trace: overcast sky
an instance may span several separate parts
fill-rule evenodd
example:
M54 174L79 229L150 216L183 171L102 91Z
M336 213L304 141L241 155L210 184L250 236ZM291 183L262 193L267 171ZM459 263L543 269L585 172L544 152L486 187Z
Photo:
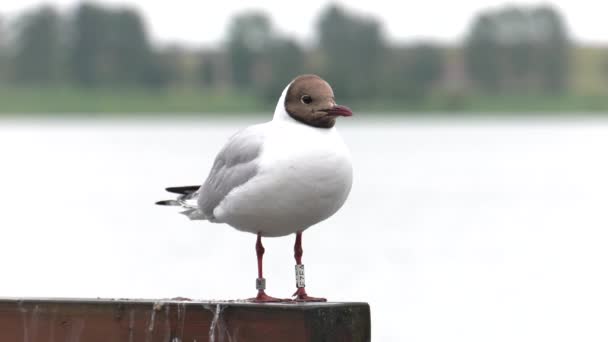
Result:
M431 39L443 42L454 42L463 37L472 18L480 9L500 7L509 4L550 4L560 9L564 15L574 38L580 41L591 43L608 43L608 25L606 21L608 10L608 1L595 0L532 1L528 0L511 1L475 0L444 1L430 0L404 2L392 0L360 0L355 2L335 1L359 12L370 15L382 20L385 33L390 40L397 41L416 39ZM103 0L96 3L129 5L138 8L144 16L154 41L159 43L176 42L194 45L216 45L224 35L228 21L232 15L250 9L261 9L271 14L276 27L280 31L306 41L310 41L313 33L315 21L320 11L333 1L320 0L291 1L279 0L261 0L254 6L250 5L242 6L243 1L229 0L204 1L188 0ZM79 0L4 0L0 10L1 14L14 14L24 9L43 3L49 3L67 9L77 4Z

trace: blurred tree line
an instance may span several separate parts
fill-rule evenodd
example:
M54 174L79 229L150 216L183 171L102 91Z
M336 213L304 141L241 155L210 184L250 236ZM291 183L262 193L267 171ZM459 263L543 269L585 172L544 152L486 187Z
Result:
M157 89L178 86L204 89L227 88L254 93L272 101L288 80L301 73L319 73L330 82L341 98L360 100L388 98L412 102L423 101L436 93L559 93L568 91L571 44L566 27L559 13L551 7L512 7L480 13L474 21L462 46L456 48L425 42L406 44L391 44L384 38L381 22L374 18L357 14L334 4L321 12L316 25L316 38L313 46L307 46L278 32L267 14L262 12L246 12L235 16L229 24L224 45L215 49L189 49L175 46L159 47L153 45L140 14L130 8L110 8L83 2L68 13L60 13L54 7L45 6L33 9L12 20L0 17L0 77L5 84L32 86L72 85L80 87L135 87Z
M4 48L10 50L5 56L7 66L4 70L4 78L17 84L30 85L47 85L65 83L71 83L85 87L124 85L154 87L166 85L169 76L159 54L152 47L140 15L132 9L109 9L91 4L80 4L69 17L63 17L54 7L44 6L21 15L14 24L14 39Z
M536 91L558 93L566 90L569 65L570 42L562 19L556 11L548 7L526 9L511 7L499 11L483 13L476 18L465 46L467 68L471 79L482 89L489 92Z

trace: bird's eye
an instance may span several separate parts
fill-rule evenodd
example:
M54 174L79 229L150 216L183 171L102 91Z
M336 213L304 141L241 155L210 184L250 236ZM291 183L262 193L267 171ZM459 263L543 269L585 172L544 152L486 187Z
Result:
M301 102L305 104L310 104L312 101L312 97L308 95L303 95L301 98Z

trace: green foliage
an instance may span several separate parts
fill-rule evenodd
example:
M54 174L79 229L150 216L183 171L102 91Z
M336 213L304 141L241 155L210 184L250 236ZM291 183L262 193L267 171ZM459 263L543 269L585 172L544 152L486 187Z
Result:
M39 7L18 18L15 25L4 25L0 20L0 112L77 112L122 111L126 112L271 111L278 95L289 80L302 73L318 73L331 83L339 101L360 110L381 111L410 111L465 110L469 111L602 110L608 108L603 96L608 88L608 74L603 70L599 55L591 58L571 46L566 28L558 12L550 7L511 7L481 13L474 21L463 47L440 46L427 43L400 45L389 45L384 39L380 22L374 18L352 12L340 6L330 6L321 12L316 29L317 38L315 46L307 47L276 31L269 16L261 12L246 12L235 16L228 27L225 43L218 49L200 50L173 45L160 48L151 44L144 22L136 11L126 8L110 8L85 2L62 15L51 7Z
M166 70L152 50L141 18L137 12L129 9L110 10L93 4L83 3L76 10L74 21L74 35L71 47L71 56L72 76L77 83L84 86L98 86L112 84L152 86L160 86L165 84L167 79Z
M6 114L29 113L37 114L56 113L71 113L79 115L99 113L114 113L118 115L126 113L160 113L170 115L178 113L215 113L235 112L240 113L270 112L274 109L263 105L257 96L247 93L231 91L201 91L195 88L189 89L166 89L162 90L137 87L101 87L87 88L67 86L56 86L52 87L0 87L0 113Z
M234 85L240 89L255 88L260 96L269 101L276 101L277 94L281 91L287 81L295 77L304 70L305 61L303 51L295 41L280 36L274 31L271 20L265 14L254 12L239 15L230 23L227 51L231 63L230 68ZM210 71L203 69L209 78ZM203 65L208 69L208 65Z
M262 66L265 71L265 77L259 85L259 94L264 98L266 102L271 103L276 101L277 97L286 85L286 83L300 74L306 72L304 54L300 46L292 40L288 39L284 39L276 38L268 48L262 58Z
M9 70L11 62L9 59L9 44L7 35L6 22L5 18L0 14L0 82L6 82L8 78L7 71Z
M544 32L545 36L539 49L543 51L545 56L550 56L542 63L538 63L542 68L544 88L554 93L565 92L567 85L567 76L569 71L570 59L570 42L561 15L553 9L548 7L540 7L534 11L533 16L537 17L538 25L537 30Z
M441 49L433 45L427 44L419 44L412 46L399 49L394 48L387 51L388 57L384 67L383 84L383 89L385 94L392 97L397 97L403 100L415 103L423 101L429 96L434 85L441 77L443 72L442 67L444 63L443 57Z
M532 9L512 7L480 14L474 22L466 42L465 50L466 62L469 75L480 89L491 92L519 92L538 91L554 93L566 90L569 60L569 42L563 21L558 13L552 8L542 7Z
M72 75L76 82L85 86L92 86L100 83L102 71L102 61L108 58L104 56L106 49L107 42L106 31L107 26L105 12L102 8L91 4L83 3L77 8L74 20L74 36L71 48L71 59Z
M208 87L213 86L216 82L216 75L214 70L215 68L213 62L209 60L203 60L201 63L199 73L200 71L200 77L201 83L204 87Z
M465 50L468 73L472 79L478 83L478 85L490 91L497 91L499 87L499 81L500 77L499 66L497 55L499 45L496 36L497 29L493 19L489 15L482 14L477 18L467 41Z
M225 91L202 91L198 88L157 90L137 88L117 88L31 87L18 88L12 87L0 87L0 116L31 114L47 115L49 113L96 116L100 113L116 113L109 115L124 116L134 116L145 113L156 113L163 116L176 116L180 115L222 117L227 113L255 114L260 112L267 117L275 109L272 104L262 102L256 94L231 90ZM424 100L414 102L401 98L354 100L348 103L361 117L368 117L377 113L395 113L399 115L431 115L444 112L477 113L484 116L488 113L518 113L522 115L544 112L553 114L560 113L593 112L604 113L608 110L608 97L598 96L515 95L511 96L467 95L438 94Z
M18 25L16 52L12 62L13 70L12 78L19 83L50 83L59 81L61 77L63 62L62 46L66 43L61 39L61 19L58 13L52 7L42 7L25 14L19 18Z
M379 23L375 19L359 17L349 13L337 6L330 6L321 14L318 25L319 48L324 57L325 64L323 70L326 79L331 83L334 90L341 98L372 97L378 95L380 81L379 76L385 52L385 44L381 32Z
M235 85L240 88L244 88L252 86L254 82L254 67L261 54L270 46L274 38L270 20L266 14L257 12L253 12L240 15L234 18L229 28L227 50L231 63L232 79Z

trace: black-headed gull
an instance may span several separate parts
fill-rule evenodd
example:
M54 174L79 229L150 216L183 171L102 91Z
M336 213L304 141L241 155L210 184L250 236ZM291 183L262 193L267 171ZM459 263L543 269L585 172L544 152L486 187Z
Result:
M294 294L296 301L325 301L325 299L308 296L305 290L301 243L303 231L333 215L343 205L349 194L352 183L352 167L350 153L334 126L338 116L351 116L352 112L348 107L336 105L332 87L317 75L301 75L287 85L278 101L272 121L247 127L231 137L217 156L208 177L202 186L173 187L166 190L180 195L177 199L157 202L166 205L179 205L187 209L183 213L190 218L228 224L239 230L257 234L256 250L258 265L257 296L251 300L258 302L283 301L265 294L265 281L262 270L262 259L264 252L262 237L279 237L295 233L296 284L297 290Z

